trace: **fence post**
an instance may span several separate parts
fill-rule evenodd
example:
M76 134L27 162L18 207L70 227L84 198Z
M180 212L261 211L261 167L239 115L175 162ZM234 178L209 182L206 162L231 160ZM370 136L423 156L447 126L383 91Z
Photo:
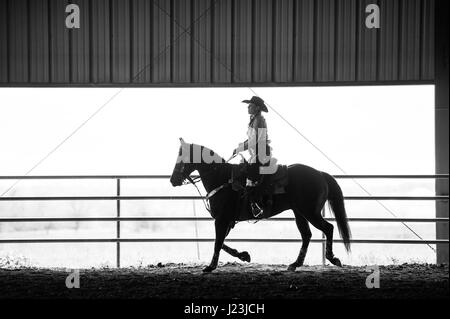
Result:
M116 244L116 267L119 268L120 268L120 241L117 241ZM116 223L116 238L119 239L120 239L120 221L119 219ZM120 208L121 208L120 204L120 200L119 198L116 202L116 208L117 218L120 218ZM120 196L120 179L117 179L117 193L116 191L117 196Z
M436 174L449 174L449 69L449 47L447 31L449 27L449 21L447 13L449 7L447 1L436 1L435 8L435 71L435 121L435 170ZM443 263L449 263L449 244L436 244L436 261L438 264ZM446 201L436 201L436 218L449 218L449 200ZM448 180L435 179L435 195L448 195L449 191ZM436 239L449 239L449 223L436 223Z
M322 232L322 266L325 266L326 262L326 238L324 233ZM323 217L324 219L326 214L325 209L325 205L322 209L321 213Z

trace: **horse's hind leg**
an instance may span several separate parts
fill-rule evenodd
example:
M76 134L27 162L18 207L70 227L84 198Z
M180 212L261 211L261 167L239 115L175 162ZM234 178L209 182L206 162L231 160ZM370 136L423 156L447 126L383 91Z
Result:
M222 247L223 250L229 254L234 257L236 257L243 261L248 262L252 261L251 260L249 253L246 251L240 252L224 244Z
M302 244L298 257L295 262L289 265L288 270L291 271L295 271L296 268L302 266L305 258L312 234L307 220L303 217L298 209L294 209L294 212L297 226L301 234L302 238Z
M337 266L341 267L342 265L339 259L334 256L332 247L333 243L333 234L334 226L323 218L321 214L321 208L320 210L315 211L313 215L308 217L308 221L315 227L320 230L325 234L326 238L326 258L333 264Z

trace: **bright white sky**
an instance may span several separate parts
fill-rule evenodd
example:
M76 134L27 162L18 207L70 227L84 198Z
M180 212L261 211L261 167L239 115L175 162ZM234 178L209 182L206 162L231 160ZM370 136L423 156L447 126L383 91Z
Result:
M208 146L227 159L238 144L246 139L248 117L246 104L240 103L254 94L247 88L178 88L174 89L126 88L82 128L29 175L53 174L171 174L175 161L181 136L187 141ZM434 86L305 87L287 88L254 88L255 92L293 124L298 130L336 162L349 174L434 174ZM23 175L117 92L122 89L112 88L0 88L0 175ZM303 163L333 174L342 173L273 112L265 114L274 155L281 164Z

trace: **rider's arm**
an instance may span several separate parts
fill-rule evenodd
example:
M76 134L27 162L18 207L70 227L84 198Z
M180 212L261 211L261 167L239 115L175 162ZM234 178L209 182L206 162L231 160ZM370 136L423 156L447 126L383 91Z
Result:
M241 152L247 150L248 148L248 139L242 143L241 142L236 150L237 152Z
M259 116L255 118L255 119L252 123L250 129L249 127L248 135L248 139L242 143L239 144L238 148L235 149L235 152L238 153L243 151L248 150L250 144L253 148L257 148L257 143L264 139L268 140L267 139L267 128L265 120L262 116Z

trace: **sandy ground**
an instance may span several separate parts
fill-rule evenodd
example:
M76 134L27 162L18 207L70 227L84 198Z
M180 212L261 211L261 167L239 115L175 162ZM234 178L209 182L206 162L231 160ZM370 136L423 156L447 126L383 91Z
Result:
M288 272L285 265L225 263L220 265L215 272L206 274L201 271L204 265L169 264L153 265L141 268L107 269L80 269L80 288L67 289L65 283L70 270L58 269L36 269L32 268L10 269L0 269L0 298L178 298L304 298L400 298L404 299L415 298L449 298L449 265L411 264L380 266L380 289L368 289L365 284L368 274L365 267L306 266L298 268L296 272Z

